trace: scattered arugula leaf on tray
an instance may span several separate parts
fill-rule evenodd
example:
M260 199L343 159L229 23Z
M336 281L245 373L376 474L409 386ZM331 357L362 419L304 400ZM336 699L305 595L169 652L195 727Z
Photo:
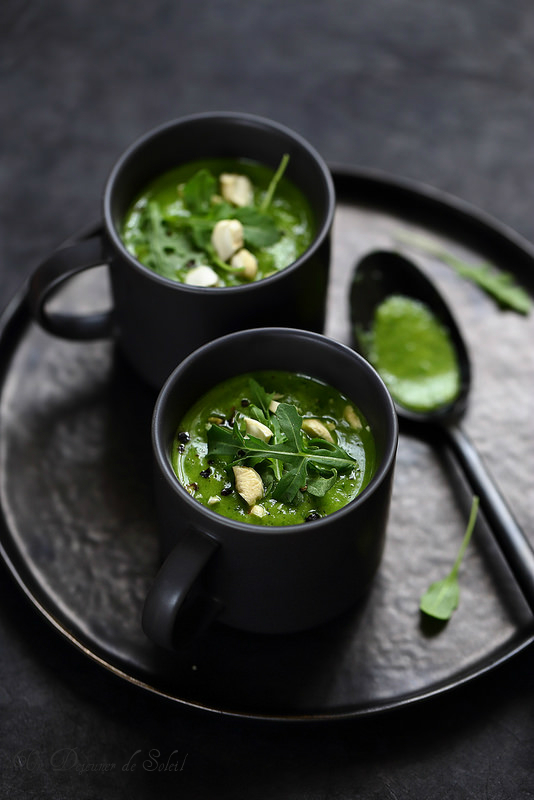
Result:
M458 274L477 285L497 302L501 307L510 309L525 315L530 313L532 306L532 302L528 293L514 282L513 276L508 272L496 272L487 262L475 265L467 263L444 250L439 244L430 238L422 235L402 232L397 235L398 240L435 257L453 268Z
M449 574L443 579L432 583L420 600L420 610L425 614L439 620L444 621L449 620L458 605L460 594L458 576L460 566L475 525L479 504L479 498L474 495L467 528L456 560Z

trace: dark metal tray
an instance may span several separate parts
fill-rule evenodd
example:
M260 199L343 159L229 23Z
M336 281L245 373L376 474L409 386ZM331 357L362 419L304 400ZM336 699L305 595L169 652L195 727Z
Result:
M418 613L418 599L430 581L444 576L455 559L472 496L447 455L421 440L401 434L392 510L384 559L372 589L360 605L331 624L301 635L269 637L244 634L218 626L177 656L158 651L144 636L139 625L143 600L159 560L151 489L150 420L155 394L134 377L109 342L71 344L48 336L28 319L24 289L2 316L0 331L0 445L1 493L0 550L15 579L38 611L79 650L125 680L176 703L230 715L291 721L365 717L428 698L472 679L514 655L534 640L534 621L483 521L478 525L461 570L461 605L445 627L427 626ZM326 334L343 341L349 341L347 290L354 261L374 248L398 246L398 231L429 232L454 254L476 261L486 259L511 272L532 292L534 276L534 249L505 227L459 201L427 187L365 170L333 168L339 200L334 232L333 266ZM452 305L468 339L474 365L473 395L465 426L529 537L532 532L534 428L529 407L534 385L532 350L534 319L499 310L492 301L437 260L417 255L416 260L432 275ZM70 285L58 302L100 304L109 294L104 271Z

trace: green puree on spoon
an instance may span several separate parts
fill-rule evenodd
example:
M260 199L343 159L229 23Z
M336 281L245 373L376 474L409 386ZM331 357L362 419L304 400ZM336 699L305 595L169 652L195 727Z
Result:
M447 330L438 320L427 306L420 301L398 294L388 296L375 310L374 323L368 335L368 357L382 377L396 402L409 409L419 411L429 411L451 402L456 398L460 390L460 373L455 350Z

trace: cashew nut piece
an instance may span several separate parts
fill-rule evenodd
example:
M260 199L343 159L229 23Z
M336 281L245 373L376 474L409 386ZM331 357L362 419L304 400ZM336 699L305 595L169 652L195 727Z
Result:
M241 276L248 280L253 280L257 273L258 267L258 263L256 258L249 250L242 248L233 255L230 261L230 265L236 269L238 269Z
M251 514L258 517L262 517L268 515L269 513L266 508L261 505L256 504L250 508L250 514Z
M351 405L347 405L344 410L344 418L350 425L353 429L358 430L362 428L362 424L360 419Z
M234 466L233 468L236 490L249 506L253 507L263 496L263 484L260 476L252 467Z
M251 181L247 176L243 175L228 173L222 173L220 176L221 194L225 200L237 206L241 206L252 205L253 199L253 189Z
M307 418L303 420L302 429L308 434L313 437L321 438L329 442L334 443L334 440L328 428L318 419Z
M226 261L237 251L243 247L244 237L243 225L239 220L231 219L224 219L218 221L214 227L211 238L211 242L218 256L222 261Z
M264 424L250 417L244 417L246 428L246 433L259 439L267 443L273 435L271 430Z
M203 287L209 287L216 286L218 282L218 275L210 266L204 265L199 265L189 270L186 275L185 280L185 284Z

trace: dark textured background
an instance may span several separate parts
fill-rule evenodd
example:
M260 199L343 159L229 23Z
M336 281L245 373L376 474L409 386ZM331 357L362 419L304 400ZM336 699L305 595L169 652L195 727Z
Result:
M102 186L115 159L133 139L158 123L190 112L213 109L245 110L272 117L301 132L329 161L372 167L442 188L480 207L534 242L534 123L534 17L530 2L384 0L371 3L232 0L182 2L55 0L39 3L5 0L0 6L0 301L2 308L43 255L98 214ZM181 797L220 798L533 798L534 684L531 650L472 685L420 707L371 720L307 728L243 722L187 711L135 691L99 669L55 635L27 605L4 567L0 566L0 796L12 798ZM153 770L149 751L158 751L157 764L183 770Z

